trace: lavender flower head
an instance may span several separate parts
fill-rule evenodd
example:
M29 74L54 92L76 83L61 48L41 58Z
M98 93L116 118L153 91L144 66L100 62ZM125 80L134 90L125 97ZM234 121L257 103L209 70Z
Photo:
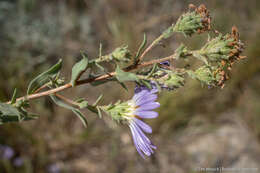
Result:
M113 105L106 106L103 110L106 112L116 121L123 122L128 125L131 131L135 147L140 155L144 158L144 155L149 156L154 153L154 149L156 149L156 147L144 133L152 133L152 128L147 124L140 119L147 119L156 118L158 115L158 113L152 110L159 107L160 105L157 101L156 103L158 89L154 88L150 90L143 86L136 86L135 93L132 99L126 102L119 102Z
M155 102L157 98L157 97L156 93L159 91L155 88L154 88L150 90L144 87L140 87L141 91L136 90L135 94L130 102L132 104L133 110L133 115L134 115L130 120L128 125L129 125L132 135L135 146L139 154L144 158L144 154L148 156L149 156L154 153L153 149L156 149L156 146L152 144L152 143L147 137L144 133L152 133L152 128L147 124L143 122L140 118L145 118L143 119L150 118L156 118L158 115L158 113L152 110L159 107L161 105L157 102Z

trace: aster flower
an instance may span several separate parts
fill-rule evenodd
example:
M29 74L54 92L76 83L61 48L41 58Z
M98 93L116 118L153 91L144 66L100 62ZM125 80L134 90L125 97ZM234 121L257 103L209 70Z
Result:
M155 88L150 90L146 87L136 88L135 94L132 99L128 101L123 103L119 102L114 105L110 105L102 108L103 110L109 114L113 119L118 121L123 122L128 125L131 131L134 144L139 154L144 158L144 155L149 156L154 153L154 149L156 149L156 147L150 140L145 133L152 134L152 128L147 124L140 119L147 119L156 118L158 115L158 113L152 110L159 107L161 105L156 101L157 97L156 93L159 91Z

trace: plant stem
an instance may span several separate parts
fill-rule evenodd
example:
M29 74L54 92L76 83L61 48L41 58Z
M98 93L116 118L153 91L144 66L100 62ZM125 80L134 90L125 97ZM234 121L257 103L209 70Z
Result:
M45 91L42 92L29 95L18 98L17 99L16 101L23 100L30 100L38 98L63 91L64 90L71 88L73 86L69 83L68 83L59 87ZM130 71L144 67L148 66L165 61L171 60L175 58L176 57L175 54L174 54L167 57L159 59L157 59L146 62L136 65L131 65L125 68L124 71ZM84 79L82 80L77 81L75 86L86 84L97 81L105 80L112 77L116 75L116 73L114 72L110 72L110 73L102 75L97 77ZM9 104L12 102L10 101L6 103Z
M74 101L67 98L62 95L55 93L54 95L56 96L65 102L67 102L67 103L77 107L79 107L79 106L76 101L75 103Z
M157 44L163 39L163 34L161 34L158 38L153 41L144 51L141 55L139 59L140 62L148 52Z

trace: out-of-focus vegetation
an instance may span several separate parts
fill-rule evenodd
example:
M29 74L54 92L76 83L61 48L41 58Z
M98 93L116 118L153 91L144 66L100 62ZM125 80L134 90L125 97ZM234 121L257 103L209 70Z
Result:
M206 138L204 134L209 134L209 139L219 140L213 137L215 133L226 134L222 126L238 127L237 132L242 133L241 142L235 143L231 141L233 132L229 134L230 140L224 148L229 150L228 143L232 146L228 152L235 152L234 148L243 148L250 153L245 156L248 161L242 163L250 168L250 163L260 163L259 153L260 131L260 38L260 2L256 0L241 1L231 0L194 1L166 0L162 1L154 0L98 0L94 1L86 0L62 0L58 1L44 0L0 0L0 101L7 101L16 87L20 96L26 93L26 88L30 80L37 74L47 68L61 57L64 61L64 70L62 75L69 77L71 67L78 59L80 51L86 51L90 57L97 57L99 45L102 41L104 52L109 52L124 43L128 44L131 50L136 50L142 40L143 33L147 33L148 41L153 40L185 11L189 3L199 4L204 2L214 18L214 28L223 32L228 32L233 25L237 26L246 45L245 54L248 58L234 67L231 78L224 89L210 89L203 87L196 81L189 81L183 89L161 94L160 101L159 118L151 121L154 129L155 143L159 148L151 159L142 160L135 150L128 129L117 125L108 118L100 119L90 112L86 112L89 123L89 128L85 129L79 120L68 111L60 109L53 105L48 98L38 100L32 111L42 113L38 120L16 124L1 125L0 134L0 172L36 173L51 172L170 172L194 172L194 168L219 166L232 167L236 161L244 158L240 150L236 154L222 155L218 152L222 146L218 146L210 152L206 149L200 151L200 148L207 148L212 146L195 145L197 140ZM106 103L119 99L129 99L131 95L122 89L118 90L119 86L114 87L114 82L94 89L86 85L81 87L77 92L73 90L66 91L66 95L80 95L94 101L102 90L108 91L104 98ZM200 47L199 40L208 36L206 35L194 36L189 42L181 35L176 34L172 39L162 42L165 46L156 48L150 55L161 57L168 55L169 51L178 48L177 42L184 42L194 49ZM2 157L8 145L13 151L8 159ZM193 146L201 152L194 156ZM250 145L244 145L243 140L250 140ZM205 161L199 158L213 159L215 161ZM257 156L250 156L251 151ZM247 135L251 138L242 138Z

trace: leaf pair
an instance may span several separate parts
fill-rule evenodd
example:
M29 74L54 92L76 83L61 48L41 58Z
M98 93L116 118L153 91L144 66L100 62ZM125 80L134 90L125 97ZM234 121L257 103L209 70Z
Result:
M56 96L54 95L50 95L51 99L55 102L54 103L61 107L71 110L82 122L85 127L87 127L87 123L88 125L86 117L82 114L80 110L71 106L70 105L65 103L60 99Z

